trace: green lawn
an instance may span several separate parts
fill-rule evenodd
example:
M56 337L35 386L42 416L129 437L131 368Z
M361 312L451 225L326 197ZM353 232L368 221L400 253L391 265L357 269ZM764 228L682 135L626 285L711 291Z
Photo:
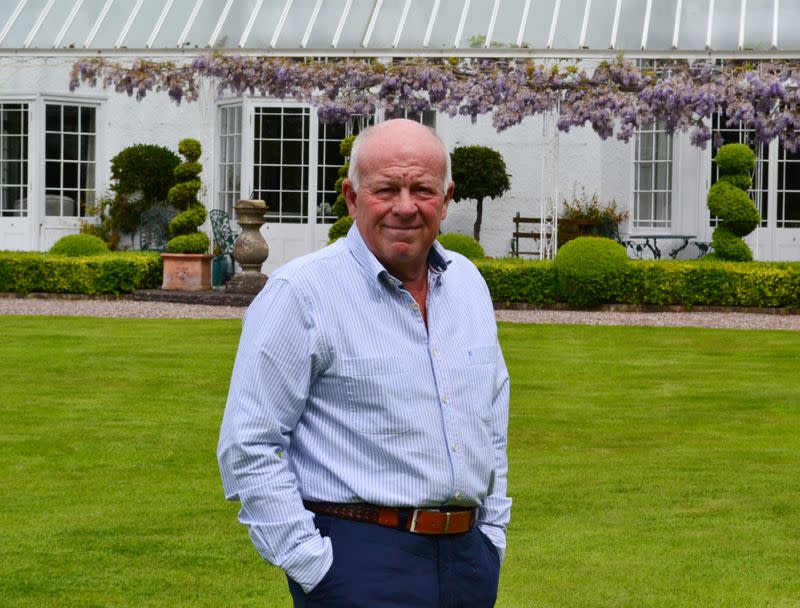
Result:
M800 333L658 328L502 325L501 335L511 373L510 488L515 501L507 558L502 575L499 606L596 607L800 607ZM217 435L239 330L239 321L80 319L0 316L0 359L3 363L0 409L0 606L290 606L283 574L260 561L235 517L237 506L223 500L215 457Z

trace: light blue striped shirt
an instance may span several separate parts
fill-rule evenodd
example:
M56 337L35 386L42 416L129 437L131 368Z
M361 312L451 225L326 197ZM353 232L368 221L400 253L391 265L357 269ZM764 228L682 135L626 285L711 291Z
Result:
M478 524L503 556L511 499L506 496L509 378L498 342L494 313L486 284L472 262L435 244L429 256L429 284L426 327L416 303L400 281L390 275L369 250L354 225L346 239L278 268L246 313L221 431L218 454L226 498L241 501L239 520L248 527L253 544L266 560L280 567L308 592L322 579L333 561L329 539L320 537L302 500L343 503L360 502L399 507L451 505L478 506Z

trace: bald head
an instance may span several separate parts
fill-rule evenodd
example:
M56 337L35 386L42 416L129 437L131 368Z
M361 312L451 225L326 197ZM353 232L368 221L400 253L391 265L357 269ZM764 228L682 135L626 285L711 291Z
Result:
M444 143L434 130L415 121L404 119L392 119L364 129L356 138L352 146L348 176L352 183L354 190L358 191L362 176L363 166L362 158L364 150L369 154L369 145L373 143L380 146L411 145L415 146L425 143L432 144L439 147L442 167L442 192L447 192L452 178L451 173L450 156Z

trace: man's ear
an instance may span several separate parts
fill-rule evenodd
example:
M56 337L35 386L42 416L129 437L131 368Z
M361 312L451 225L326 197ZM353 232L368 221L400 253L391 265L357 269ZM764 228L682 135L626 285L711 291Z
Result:
M342 183L342 194L344 197L348 208L348 212L351 217L355 217L357 206L357 193L353 187L352 181L349 179L345 179Z
M451 181L446 192L443 201L440 220L444 220L446 218L449 205L453 195L454 191L454 182Z

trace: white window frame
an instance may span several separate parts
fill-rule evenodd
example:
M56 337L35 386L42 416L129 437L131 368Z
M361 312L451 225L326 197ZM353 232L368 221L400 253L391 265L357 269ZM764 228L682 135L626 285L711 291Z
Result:
M640 135L643 129L637 129L632 152L631 199L630 233L633 237L637 234L656 234L661 233L668 234L675 231L678 220L675 207L676 176L679 166L676 156L676 136L667 134L669 138L668 149L670 155L669 159L660 159L656 157L658 148L655 139L659 133L665 133L664 129L648 128L645 132L653 136L653 145L652 160L641 160L640 153ZM652 201L652 218L648 220L639 220L639 195L647 193L654 197L657 193L665 194L668 198L668 217L664 220L655 220L656 203ZM657 164L668 165L668 189L648 188L643 188L639 181L639 168L646 163L650 163L652 167L650 185L655 186ZM642 225L646 221L651 225Z
M39 200L46 201L47 188L46 179L46 110L48 105L56 105L76 107L92 107L95 113L94 154L94 172L91 189L94 193L94 205L99 200L100 196L98 185L104 183L105 169L99 161L105 157L102 138L103 100L94 97L90 98L43 94L37 104L37 111L38 117L36 138L38 142L38 149L36 156L37 177L34 191L38 196ZM88 214L80 215L79 201L75 201L79 215L47 215L44 204L40 209L40 217L42 222L48 224L72 224L76 226L92 217ZM62 185L61 191L65 190Z
M244 150L244 136L246 117L244 104L240 101L217 104L216 114L217 126L214 133L215 149L216 147L215 160L216 190L214 198L214 208L226 211L231 218L235 218L235 203L242 198L242 184L244 164L243 160ZM221 118L222 112L239 109L239 126L238 133L222 134ZM238 182L234 176L234 189L228 189L225 167L232 165L235 177L238 173ZM233 138L234 160L229 162L228 153L230 149L226 142L223 148L223 137Z
M33 184L32 183L33 170L31 160L32 149L35 136L33 129L35 127L34 114L35 98L16 98L12 96L1 96L0 101L0 106L13 105L22 105L24 109L27 126L24 136L24 157L16 160L25 165L26 178L23 183L13 184L20 187L20 195L16 200L25 201L25 208L20 204L19 214L4 215L0 209L0 218L7 219L28 219L31 214L31 207L30 203ZM5 154L0 148L0 171L2 171L5 160ZM0 187L6 187L4 182L0 180ZM11 205L7 204L5 210L10 210Z

